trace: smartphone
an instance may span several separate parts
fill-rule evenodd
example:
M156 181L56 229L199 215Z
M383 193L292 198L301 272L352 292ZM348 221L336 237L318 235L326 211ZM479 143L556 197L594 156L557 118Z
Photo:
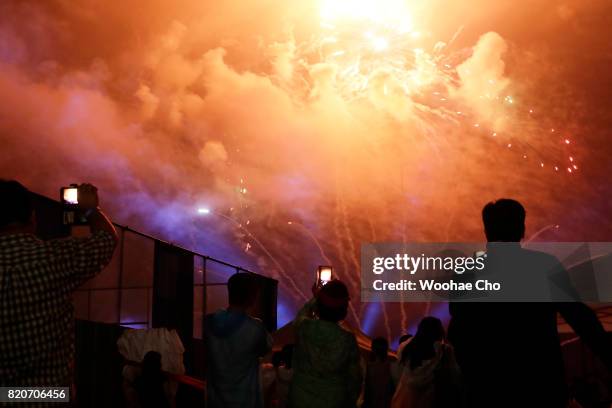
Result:
M330 266L319 266L317 272L317 284L318 286L322 286L326 284L333 279L333 268Z
M78 208L79 200L78 184L71 184L70 186L60 188L60 199L63 206L63 224L72 226L87 225L88 223L84 211Z
M61 200L64 205L78 205L78 189L77 185L73 184L68 187L62 187L60 193Z

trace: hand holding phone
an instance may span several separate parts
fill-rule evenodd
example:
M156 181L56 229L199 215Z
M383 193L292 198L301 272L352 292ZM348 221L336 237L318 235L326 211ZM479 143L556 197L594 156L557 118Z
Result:
M64 207L63 216L63 223L66 225L85 225L89 223L88 219L92 212L99 207L99 201L96 187L87 183L78 185L73 183L68 187L61 188L60 195Z
M99 204L99 200L97 190L97 188L91 184L84 183L78 186L78 207L82 209L96 209Z

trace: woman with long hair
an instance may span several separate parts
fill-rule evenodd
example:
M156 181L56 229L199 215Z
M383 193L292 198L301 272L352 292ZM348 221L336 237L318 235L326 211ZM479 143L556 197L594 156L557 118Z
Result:
M462 406L463 399L461 390L459 369L454 356L452 346L445 342L445 333L444 328L440 320L434 317L425 317L419 324L417 333L408 345L403 349L400 361L403 368L399 383L393 397L392 408L409 408L413 407L426 408L452 408Z

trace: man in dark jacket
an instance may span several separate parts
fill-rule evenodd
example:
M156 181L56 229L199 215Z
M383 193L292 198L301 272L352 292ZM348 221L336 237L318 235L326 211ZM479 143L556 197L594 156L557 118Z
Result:
M457 359L467 384L469 407L566 407L568 398L564 375L564 367L557 327L557 316L559 312L592 351L610 367L612 346L603 328L590 308L579 302L517 303L451 303L449 307L452 318L449 327L449 339L455 347ZM503 255L517 275L534 269L534 265L546 265L547 269L564 270L554 257L543 253L521 249L519 242L523 239L525 228L525 209L516 200L502 199L485 205L482 214L486 235L489 242L517 243L504 245ZM530 284L528 279L524 284Z
M259 358L270 351L272 343L271 338L261 321L248 315L247 310L253 303L256 297L256 288L253 281L253 277L248 273L239 273L229 277L228 286L229 304L228 308L206 316L204 324L204 332L206 352L207 382L207 408L261 408L263 404L259 381Z

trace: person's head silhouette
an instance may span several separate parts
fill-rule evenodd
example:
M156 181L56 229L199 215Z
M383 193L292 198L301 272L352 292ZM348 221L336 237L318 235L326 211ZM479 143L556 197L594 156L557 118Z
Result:
M258 290L256 286L255 278L249 273L234 273L229 279L227 284L229 305L235 309L247 309L252 306L256 299Z
M16 181L0 179L0 233L28 232L33 233L36 226L32 198L31 194L23 185Z
M155 351L148 351L145 355L142 361L142 371L144 375L157 375L161 373L162 367L162 357L160 353Z
M523 239L525 231L525 219L526 213L524 208L518 201L510 199L501 199L486 204L482 211L482 216L486 237L489 242L519 242Z
M320 319L323 320L335 323L339 322L345 319L347 314L349 301L350 299L348 290L345 284L339 280L334 279L321 287L316 296L317 313Z
M388 340L383 337L377 337L372 340L371 345L372 354L371 355L371 360L374 361L378 360L381 361L386 361L387 359L388 347L389 349Z
M432 316L427 316L420 321L416 334L408 345L404 349L400 358L404 365L409 362L411 368L414 369L422 365L425 361L434 357L436 352L435 343L445 340L445 332L444 327L440 319Z

